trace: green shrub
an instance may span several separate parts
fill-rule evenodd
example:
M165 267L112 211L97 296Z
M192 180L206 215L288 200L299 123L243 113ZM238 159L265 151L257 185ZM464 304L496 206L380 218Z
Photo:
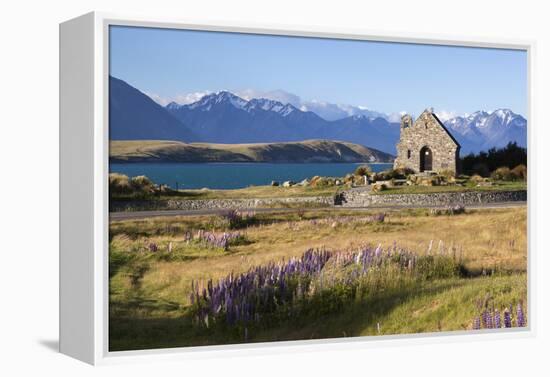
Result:
M491 178L494 180L507 181L511 181L515 179L515 177L512 173L510 169L507 167L503 166L498 168L494 171L491 174Z
M311 185L313 187L327 187L334 186L335 184L335 180L330 178L324 177L318 177L318 178L314 180L312 178Z
M447 169L448 170L443 170L439 172L439 175L444 176L447 181L451 180L455 178L455 172Z
M484 181L484 178L481 176L477 174L473 174L469 179L471 182L478 183Z
M377 192L384 191L388 189L388 186L385 184L384 184L377 183L372 186L372 190L373 192Z
M155 186L153 182L147 177L142 175L143 176L138 176L131 178L131 182L130 180L131 185L135 192L146 193L154 193L155 189Z
M132 193L133 190L130 183L128 176L122 174L114 173L109 173L109 189L111 193L118 194L127 194Z
M369 165L362 165L358 167L357 167L354 173L354 174L358 176L363 176L368 175L373 172L372 171Z
M517 180L521 180L526 181L527 179L527 169L526 165L522 164L520 164L511 170L511 172Z
M404 167L399 167L396 169L391 170L392 178L397 179L405 179L409 176L415 173L412 169Z
M445 255L427 255L418 257L416 264L418 275L428 280L435 279L449 278L460 275L462 269L460 264L456 262L453 257Z
M374 181L385 181L393 179L407 179L410 175L414 174L414 171L408 168L400 167L396 169L391 169L373 174Z

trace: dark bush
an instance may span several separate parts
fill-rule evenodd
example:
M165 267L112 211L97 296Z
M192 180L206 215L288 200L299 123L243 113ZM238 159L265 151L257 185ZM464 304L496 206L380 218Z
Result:
M414 174L414 171L408 168L401 168L401 167L396 169L392 169L376 173L374 173L373 178L374 181L385 181L393 179L407 179L409 175Z
M462 158L461 159L461 163L462 171L468 175L477 174L485 177L489 176L489 172L496 170L497 168L505 166L511 169L512 168L519 165L527 165L527 152L526 148L521 147L515 143L509 143L506 147L498 149L492 148L487 151L483 151L477 154L472 153Z
M240 229L257 224L258 220L254 212L242 212L235 210L228 210L221 214L222 219L228 223L228 229Z

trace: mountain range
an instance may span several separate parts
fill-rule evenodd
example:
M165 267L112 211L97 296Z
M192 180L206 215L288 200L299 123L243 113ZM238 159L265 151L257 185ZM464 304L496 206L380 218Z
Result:
M244 99L228 91L223 91L206 95L196 102L182 105L172 102L165 106L161 106L146 95L121 80L110 77L110 120L111 140L172 140L190 142L221 143L261 143L292 142L316 139L335 140L359 144L395 155L395 145L399 138L399 123L389 121L390 117L373 111L328 121L312 111L297 108L291 104L263 98ZM455 117L447 120L443 123L462 145L461 154L505 146L510 140L526 147L527 120L507 109L500 109L492 112L479 111L464 117Z
M495 147L503 147L510 142L514 142L523 147L527 147L527 120L520 115L515 113L508 109L499 109L490 113L485 111L478 111L463 117L458 116L445 121L444 124L452 133L462 146L462 152L476 152Z

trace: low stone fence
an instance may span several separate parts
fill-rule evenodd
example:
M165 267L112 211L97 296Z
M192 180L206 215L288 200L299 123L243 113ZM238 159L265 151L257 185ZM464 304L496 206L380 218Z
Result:
M482 191L460 192L435 193L423 194L372 194L366 190L350 190L342 193L337 203L343 207L372 207L395 206L425 206L430 207L460 205L474 205L506 202L527 201L527 190L509 191Z
M110 212L164 210L205 210L228 209L244 209L299 206L308 207L327 207L332 206L351 207L418 206L435 207L457 205L474 205L506 202L527 201L527 190L509 191L483 191L413 194L371 194L371 190L359 189L352 189L341 193L337 197L327 196L284 198L244 199L210 199L188 200L159 200L111 201L110 206Z
M225 209L241 209L275 207L281 207L301 205L305 206L320 207L332 206L335 199L331 196L317 196L315 197L274 198L256 199L209 199L187 200L147 200L125 201L111 201L110 206L110 212L135 211L162 210L202 210Z

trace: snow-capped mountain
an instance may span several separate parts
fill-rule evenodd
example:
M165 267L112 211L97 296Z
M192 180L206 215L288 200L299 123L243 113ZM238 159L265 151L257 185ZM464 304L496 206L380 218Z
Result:
M277 113L285 117L289 115L293 112L298 111L293 105L289 104L283 104L277 101L266 99L261 98L250 100L244 107L245 111L251 112L257 110L269 111Z
M191 110L210 111L217 105L230 105L235 108L251 113L258 110L275 112L283 116L287 116L294 111L300 111L291 104L284 104L278 101L262 98L255 98L248 101L228 91L221 91L219 92L206 95L199 100L193 103L185 105L181 105L174 102L169 103L166 107L169 111L176 112L185 109Z
M476 152L494 147L502 147L511 142L517 142L518 145L526 147L527 143L527 120L523 117L508 109L499 109L492 112L478 111L463 117L458 116L450 119L444 122L445 126L451 131L461 144L463 153Z
M165 107L170 113L185 124L191 124L193 130L198 136L200 141L220 143L242 143L299 141L311 139L327 139L353 142L358 143L390 153L395 154L395 146L399 133L399 127L395 124L391 125L385 118L373 118L363 114L351 116L333 121L328 121L311 111L306 111L297 108L291 104L263 98L255 98L248 101L228 92L224 91L205 96L198 101L190 104L182 105L171 103Z
M169 104L165 108L185 124L190 125L201 141L234 143L255 142L296 141L315 138L322 138L360 143L390 153L395 153L395 146L399 137L399 124L395 120L395 114L389 115L365 109L363 114L352 107L348 109L352 115L328 121L315 112L297 108L291 104L263 98L253 98L248 101L227 91L223 91L205 96L196 102L185 105ZM526 146L526 129L527 121L522 116L507 109L500 109L492 112L479 111L463 117L459 116L447 118L443 123L462 145L462 154L484 150L494 147L502 147L513 140L521 146ZM231 134L226 132L231 127Z
M227 91L209 94L190 104L181 105L173 102L163 107L152 101L148 96L124 82L111 76L110 111L110 131L112 140L151 139L176 140L188 142L243 143L300 141L314 139L338 140L360 144L395 155L395 146L399 138L399 123L394 120L400 117L366 110L366 112L332 120L325 119L314 112L272 99L260 98L245 99ZM527 143L527 120L509 109L500 109L491 112L479 111L466 116L451 117L443 123L462 145L461 153L477 152L494 147L502 147L512 140L524 147Z

